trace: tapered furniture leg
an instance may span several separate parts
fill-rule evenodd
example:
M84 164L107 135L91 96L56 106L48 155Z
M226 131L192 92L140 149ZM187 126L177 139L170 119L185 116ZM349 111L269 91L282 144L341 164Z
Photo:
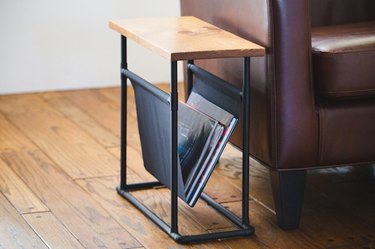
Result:
M300 218L303 204L304 191L306 174L306 170L292 171L288 171L280 172L271 170L270 173L271 182L273 195L276 211L277 220L279 227L285 230L290 230L295 229L299 227Z

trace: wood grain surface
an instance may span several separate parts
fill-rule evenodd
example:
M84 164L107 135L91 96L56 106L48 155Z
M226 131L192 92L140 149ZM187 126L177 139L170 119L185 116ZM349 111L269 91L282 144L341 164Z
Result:
M36 233L32 230L28 224L17 211L12 206L4 196L0 192L0 248L5 248L9 249L18 248L24 248L47 249L48 247L41 240Z
M64 249L68 248L79 249L84 248L79 242L61 222L50 212L42 212L40 213L31 213L23 215L23 217L33 229L35 231L36 231L45 244L51 248L58 249Z
M265 52L264 48L256 44L232 34L208 23L194 17L188 16L183 17L153 18L138 19L118 20L109 22L110 28L154 52L172 61L202 59L253 56L264 56Z
M115 188L119 182L119 164L120 92L119 87L61 92L0 96L0 248L193 248L283 248L290 249L309 248L354 249L375 248L375 166L333 168L308 171L304 204L300 230L284 231L277 227L267 169L252 159L250 171L250 221L256 230L255 235L249 237L202 244L178 245L134 207L116 193ZM241 153L228 145L204 191L228 208L239 215L241 208ZM180 222L181 232L189 234L233 230L233 224L214 211L204 202L199 200L195 208L191 208L179 200ZM155 179L144 169L138 132L133 90L128 89L128 182L150 181ZM151 209L169 222L170 216L169 200L170 192L167 188L147 191L138 191L133 193ZM169 92L169 85L159 85L164 91ZM183 92L180 87L179 96L183 100Z

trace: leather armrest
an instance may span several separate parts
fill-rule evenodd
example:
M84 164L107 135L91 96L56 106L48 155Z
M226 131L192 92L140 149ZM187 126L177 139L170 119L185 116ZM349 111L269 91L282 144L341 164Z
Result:
M310 0L181 0L181 15L194 15L219 27L260 44L266 47L267 54L265 58L253 58L251 64L252 95L251 130L251 153L254 157L273 168L280 169L307 167L316 164L318 152L318 121L315 108L314 93L311 78L311 45L310 22ZM242 60L210 60L201 63L204 67L228 81L240 85L242 81ZM241 146L241 126L236 132L232 141L236 145Z

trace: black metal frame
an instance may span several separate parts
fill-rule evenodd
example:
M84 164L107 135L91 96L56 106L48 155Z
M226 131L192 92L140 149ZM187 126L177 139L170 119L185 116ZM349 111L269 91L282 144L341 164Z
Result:
M247 236L254 233L254 229L249 222L249 139L250 95L250 57L244 57L244 68L242 96L243 106L243 127L244 127L242 163L242 219L233 213L204 193L200 197L210 205L210 206L234 223L239 229L233 231L210 233L195 235L181 235L178 231L178 209L177 168L177 162L178 158L177 149L177 119L178 103L177 80L177 61L171 61L171 86L170 90L171 102L171 118L170 122L171 126L171 182L171 220L170 225L165 222L131 194L130 192L143 189L148 189L163 185L159 182L147 182L132 184L127 184L126 178L127 174L126 165L127 121L126 119L127 107L127 75L123 72L128 71L127 66L127 38L121 35L121 175L120 184L117 188L117 192L141 211L166 233L178 243L194 243L220 239ZM192 90L193 74L189 69L187 73L188 93ZM193 64L194 60L188 60L188 64Z

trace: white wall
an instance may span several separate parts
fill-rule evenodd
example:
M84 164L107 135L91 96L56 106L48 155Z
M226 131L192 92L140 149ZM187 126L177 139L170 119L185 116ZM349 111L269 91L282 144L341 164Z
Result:
M113 19L159 16L179 16L179 0L52 0L0 0L0 94L11 93L86 88L119 85L120 45L120 35L108 28L108 20ZM129 53L128 58L129 68L154 83L170 81L170 62L133 43L129 42L128 49Z

